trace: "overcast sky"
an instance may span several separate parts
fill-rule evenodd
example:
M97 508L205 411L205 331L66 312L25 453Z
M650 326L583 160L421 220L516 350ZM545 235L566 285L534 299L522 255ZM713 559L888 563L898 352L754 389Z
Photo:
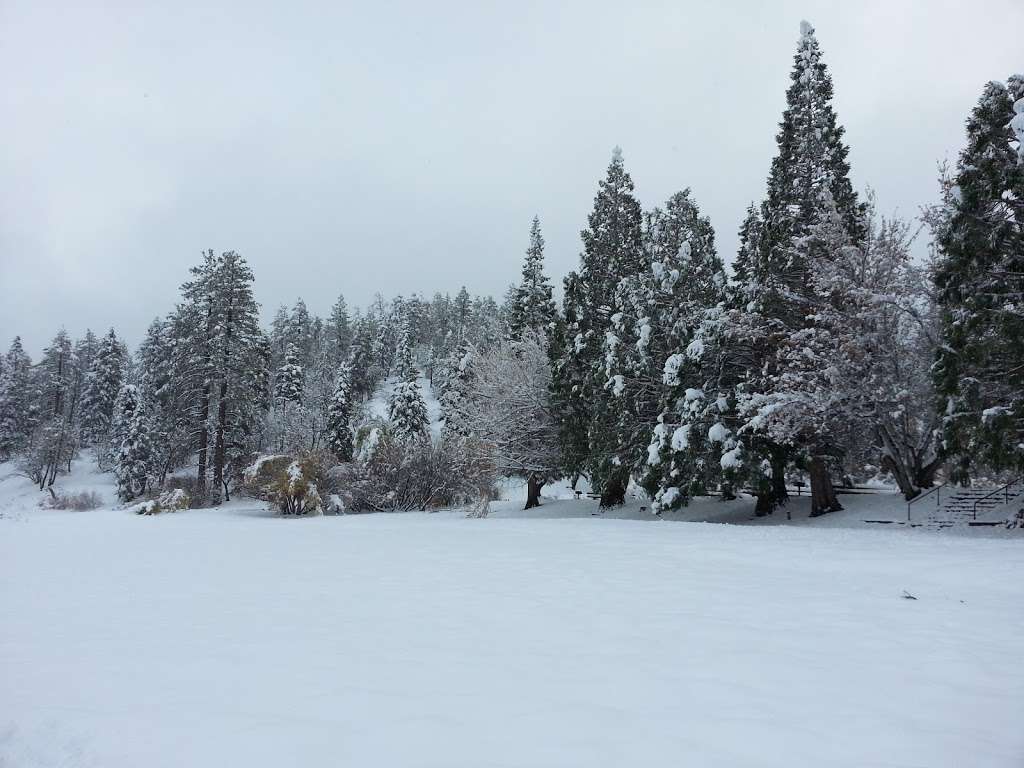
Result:
M936 162L959 151L965 118L986 82L1024 69L1024 1L978 2L641 2L635 3L481 2L115 2L0 0L0 344L19 332L34 356L61 324L74 334L113 326L134 344L154 315L168 312L201 249L238 250L250 261L265 315L302 295L312 311L325 315L339 292L361 306L375 294L469 290L499 296L518 273L532 215L542 217L549 273L557 283L579 258L579 234L614 146L620 144L643 206L650 207L688 185L717 231L719 253L731 260L745 206L762 196L802 17L814 24L834 81L839 119L846 128L855 186L876 188L882 209L911 215L936 196Z

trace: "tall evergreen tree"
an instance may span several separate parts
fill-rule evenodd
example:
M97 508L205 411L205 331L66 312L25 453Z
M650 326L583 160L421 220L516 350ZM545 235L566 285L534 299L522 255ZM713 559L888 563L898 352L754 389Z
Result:
M1020 140L1015 130L1023 109L1015 111L1015 104L1024 107L1024 78L1018 76L1010 80L1010 88L998 82L989 82L967 122L967 144L960 155L952 184L947 188L945 210L936 229L937 258L934 274L942 316L942 340L934 372L945 423L945 449L958 459L956 477L964 481L973 462L1024 472L1024 319L1024 159L1018 153Z
M544 272L544 243L538 217L534 217L530 232L530 243L522 269L522 279L512 294L508 320L509 336L514 340L522 339L525 333L530 331L550 336L557 314L556 306L552 298L552 288Z
M647 488L676 487L676 499L683 503L688 495L705 489L717 480L717 474L699 453L692 450L655 466L664 472L656 473L649 461L652 431L679 427L690 414L685 393L705 389L707 376L698 362L699 341L696 335L708 307L714 307L723 299L726 282L723 265L715 250L713 228L687 190L671 196L664 209L657 208L645 215L643 236L646 270L623 279L617 287L612 325L605 338L605 368L618 445L617 463L635 474L646 474ZM670 444L656 446L670 451Z
M402 317L399 321L398 335L394 363L395 375L404 380L410 377L415 378L417 373L413 358L413 343L409 319L408 317Z
M280 407L287 407L288 404L300 402L302 398L305 374L301 361L301 354L299 348L293 343L289 343L285 355L284 362L277 372L275 380L275 390L274 395L275 403Z
M741 413L738 428L748 452L748 466L760 465L762 459L771 464L771 483L767 498L759 498L759 509L767 509L786 500L785 473L787 462L798 456L812 464L811 480L826 508L817 511L839 508L825 467L840 455L842 447L827 439L816 439L815 445L802 444L802 435L795 432L783 438L780 429L767 434L771 420L785 420L787 413L777 402L770 412L763 409L777 382L786 376L787 358L781 347L782 342L813 324L812 263L817 254L808 249L808 243L822 245L824 241L807 239L812 229L823 220L829 207L837 212L846 241L858 246L865 238L865 207L860 203L849 179L848 151L832 105L833 85L812 27L803 21L785 109L777 138L778 151L769 173L767 195L758 216L750 211L742 229L734 307L726 319L729 354L744 370L736 379L736 402Z
M152 428L144 402L136 386L129 384L122 387L117 399L115 423L116 455L114 470L119 498L123 501L129 501L145 493L150 480L153 455Z
M25 446L33 429L37 414L32 395L32 361L24 349L20 337L15 337L5 356L0 381L0 458L6 459Z
M114 330L110 330L100 341L86 380L82 398L81 421L81 431L84 442L88 445L96 444L103 448L109 436L114 412L114 406L122 385L127 352Z
M352 412L351 393L351 386L348 365L342 364L338 371L334 391L328 407L326 429L326 444L329 451L341 462L350 462L353 457L353 439L351 423Z
M332 364L337 365L348 356L353 337L353 330L349 315L347 304L343 295L339 296L333 307L327 325L327 343L329 348Z
M389 417L393 434L401 440L412 440L425 438L428 434L430 422L425 403L414 374L397 384L389 400Z
M566 278L565 303L566 329L554 368L553 391L555 405L560 415L560 432L567 474L574 475L586 470L605 507L623 502L630 471L618 459L613 416L609 403L613 395L605 386L604 341L610 326L616 288L623 277L637 274L642 268L641 209L633 195L633 183L624 166L621 150L616 147L605 178L600 183L587 228L581 233L584 246L579 270Z
M212 468L212 500L218 502L228 491L235 462L246 453L266 405L264 393L267 386L267 339L258 326L258 306L252 295L253 275L245 260L232 250L215 257L212 250L205 253L203 263L192 269L193 278L182 287L184 300L178 311L178 336L188 340L181 369L187 371L192 383L194 433L197 439L197 495L203 498L207 493L208 470Z

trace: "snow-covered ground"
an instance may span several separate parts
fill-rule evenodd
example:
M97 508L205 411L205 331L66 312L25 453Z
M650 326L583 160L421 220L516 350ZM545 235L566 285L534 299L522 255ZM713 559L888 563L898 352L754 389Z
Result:
M633 504L601 518L590 501L552 500L527 515L517 502L497 502L489 519L469 519L457 512L282 519L243 499L225 507L142 518L116 509L65 513L34 508L38 494L4 465L0 478L0 766L200 767L205 766L664 766L1020 766L1024 760L1024 671L1018 661L1024 629L1024 549L1019 539L948 535L920 530L843 528L818 523L718 525L656 521ZM97 488L110 483L82 461L64 485ZM700 501L683 515L744 514L740 506Z

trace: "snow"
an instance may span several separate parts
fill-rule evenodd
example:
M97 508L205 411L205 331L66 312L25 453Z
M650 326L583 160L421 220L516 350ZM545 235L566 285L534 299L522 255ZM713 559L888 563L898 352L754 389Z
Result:
M1024 702L1024 670L1015 663L1024 626L1020 604L1024 557L1020 539L842 527L869 511L903 507L896 494L843 495L848 512L806 520L807 497L792 500L793 524L779 515L753 520L751 499L728 503L702 498L666 516L676 520L721 519L745 525L660 522L637 501L595 518L596 503L561 498L524 513L521 502L497 501L488 519L465 519L465 512L358 515L283 520L253 501L237 500L222 508L142 518L114 508L85 513L36 510L25 479L0 479L0 510L22 509L0 521L0 765L135 768L305 765L446 766L624 765L831 766L1018 766L1024 745L1018 718ZM67 483L112 489L82 461Z
M709 440L713 443L723 443L726 439L728 435L728 430L722 423L717 422L709 429L708 436Z
M995 407L987 408L982 411L982 423L987 424L993 420L1001 417L1009 412L1009 409L1001 406L997 406Z
M704 355L705 347L703 341L699 338L694 338L688 345L686 349L686 354L690 359L699 360Z
M623 375L618 374L611 377L613 395L617 397L621 396L625 388L625 380Z
M738 445L723 453L720 462L720 466L726 470L736 468L742 466L742 447Z

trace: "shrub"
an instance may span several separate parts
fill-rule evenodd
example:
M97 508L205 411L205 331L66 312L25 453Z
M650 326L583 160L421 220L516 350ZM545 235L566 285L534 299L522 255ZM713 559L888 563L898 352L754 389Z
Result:
M156 497L131 506L128 510L136 513L149 515L183 510L189 508L191 504L191 497L182 489L170 489L162 492Z
M313 457L293 460L273 481L268 487L267 496L270 501L277 505L283 515L306 515L323 513L323 503L315 480L318 476L320 467Z
M103 503L101 496L97 493L92 491L84 491L79 493L59 494L54 493L51 498L43 502L46 508L63 510L84 511L98 509Z
M447 438L435 443L427 438L416 440L397 440L385 430L377 429L363 443L358 461L337 466L328 473L330 485L347 510L356 512L428 510L487 501L493 488L495 472L493 464L477 442L469 439Z
M246 495L263 500L269 500L268 495L272 487L279 478L283 476L289 466L296 458L286 455L267 455L259 457L243 471L242 490Z
M197 502L201 501L196 492L196 488L197 482L195 476L176 476L168 477L164 482L162 486L164 491L170 491L181 490L188 496L191 502Z

